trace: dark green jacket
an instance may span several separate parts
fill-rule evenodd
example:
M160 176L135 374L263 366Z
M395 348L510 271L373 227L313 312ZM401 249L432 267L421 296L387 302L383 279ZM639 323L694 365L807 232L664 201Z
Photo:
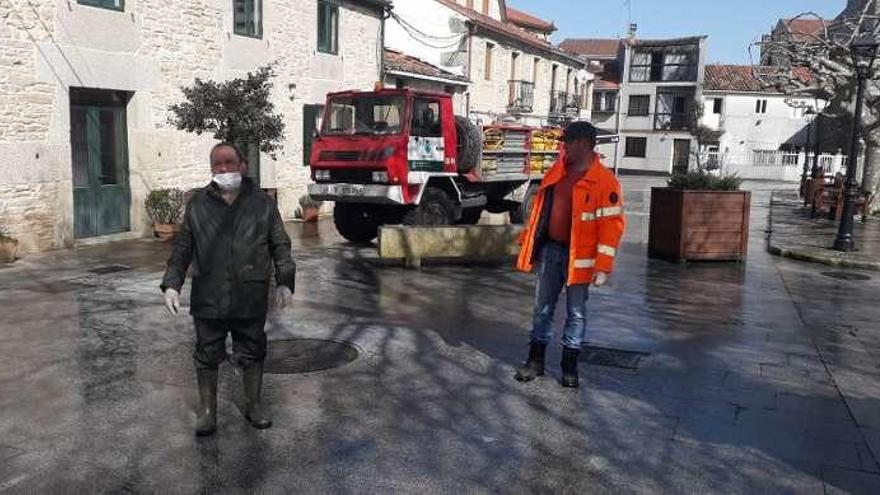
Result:
M225 319L259 318L267 313L270 278L274 260L276 284L294 289L296 266L291 256L291 245L275 202L249 179L244 178L239 196L231 206L222 199L218 186L212 184L196 192L187 205L180 232L176 236L161 287L163 291L168 287L180 291L188 268L192 264L191 315L200 318Z

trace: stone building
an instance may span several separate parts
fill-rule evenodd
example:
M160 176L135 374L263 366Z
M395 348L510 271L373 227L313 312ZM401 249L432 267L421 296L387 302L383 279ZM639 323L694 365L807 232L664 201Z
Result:
M551 23L526 13L507 8L503 0L410 0L395 4L394 15L387 23L386 45L397 62L401 55L434 67L419 84L415 78L400 80L403 85L425 87L454 94L456 111L478 122L486 124L502 120L536 126L562 123L587 116L587 104L590 100L592 75L585 71L586 63L576 56L563 51L549 43L549 36L555 29Z
M252 171L263 188L277 188L282 215L292 217L298 196L305 191L308 175L303 151L326 92L354 88L370 89L381 77L383 16L391 4L385 0L59 0L0 1L0 155L0 225L21 241L24 252L72 246L87 239L112 239L145 235L149 228L142 201L150 190L163 187L189 188L206 184L210 177L206 156L214 141L175 130L168 123L168 106L182 100L181 86L191 85L195 78L222 80L239 76L271 62L276 64L273 99L286 124L286 142L276 161L266 156L254 157Z
M825 35L825 31L831 25L830 21L810 16L796 18L779 19L771 31L763 36L760 54L760 66L778 66L786 64L786 60L782 59L778 53L764 49L767 43L783 41L792 41L800 43L809 43Z

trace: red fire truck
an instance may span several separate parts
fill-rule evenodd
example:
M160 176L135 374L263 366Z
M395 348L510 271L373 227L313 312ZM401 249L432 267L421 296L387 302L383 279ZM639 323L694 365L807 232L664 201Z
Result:
M382 89L371 92L348 91L328 94L320 131L313 142L310 163L313 182L308 189L313 199L335 201L334 222L340 234L350 241L361 243L375 239L379 226L388 224L431 225L476 224L484 210L494 213L509 213L512 222L521 223L543 174L557 160L560 130L507 125L476 126L464 117L454 116L451 95L406 89Z

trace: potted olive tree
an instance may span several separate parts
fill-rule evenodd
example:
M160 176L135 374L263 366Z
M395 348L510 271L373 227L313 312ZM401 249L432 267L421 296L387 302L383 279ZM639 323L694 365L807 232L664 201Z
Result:
M19 247L19 241L8 234L6 230L0 227L0 263L10 263L16 261Z
M185 101L168 106L171 116L169 120L177 129L200 135L204 133L212 135L218 141L236 143L248 161L248 175L259 186L260 152L266 153L274 160L282 147L285 125L283 116L275 111L275 106L271 99L272 79L276 75L271 64L248 73L243 77L220 82L196 78L192 86L181 88Z
M692 260L744 260L747 253L749 232L750 192L739 190L743 181L737 176L723 173L717 161L706 160L702 153L705 143L719 141L720 133L700 124L703 112L702 105L696 104L691 131L698 144L694 155L695 169L673 174L666 187L652 188L649 230L649 255L681 261Z
M185 201L185 194L181 189L169 188L167 189L156 189L151 191L148 195L145 201L145 207L147 214L151 221L153 226L154 236L163 241L167 241L172 240L180 228Z

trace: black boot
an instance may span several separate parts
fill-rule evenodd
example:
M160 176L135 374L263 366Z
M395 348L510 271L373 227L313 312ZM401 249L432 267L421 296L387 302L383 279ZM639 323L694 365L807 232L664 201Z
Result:
M245 417L251 424L254 428L263 429L269 428L272 424L271 420L266 415L261 404L261 392L263 372L263 363L252 363L242 368L242 372L244 391L246 400Z
M524 365L517 369L515 376L516 381L527 382L532 381L538 376L543 376L545 359L546 344L533 341L530 345L530 349L528 358Z
M579 350L566 347L563 347L563 352L561 364L562 373L561 384L563 387L570 388L576 388L579 386L577 366L577 361Z
M218 378L219 373L217 369L199 369L197 372L197 377L200 401L197 418L195 432L197 436L205 436L212 435L216 429L217 396Z

